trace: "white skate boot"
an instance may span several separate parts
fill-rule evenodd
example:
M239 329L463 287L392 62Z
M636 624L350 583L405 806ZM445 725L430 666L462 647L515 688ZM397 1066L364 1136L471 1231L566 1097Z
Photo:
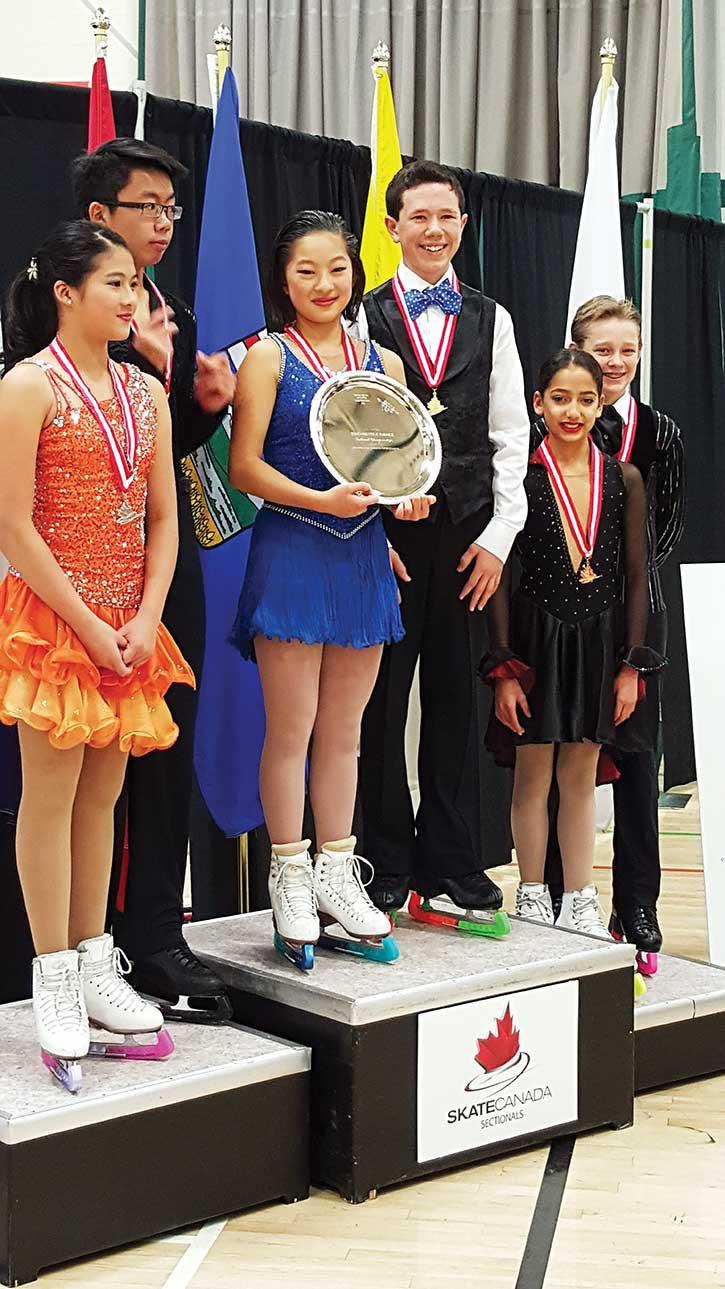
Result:
M41 1052L41 1059L50 1072L71 1092L77 1092L81 1084L82 1075L79 1061L89 1052L89 1024L80 980L78 954L74 949L36 956L33 961L33 1011Z
M278 953L303 971L311 970L314 965L314 947L320 936L320 926L314 896L312 862L309 851L310 841L304 840L298 843L272 845L268 887L274 920L274 946Z
M568 929L609 941L613 940L604 921L598 900L598 890L591 883L580 890L563 893L561 909L556 923L558 927Z
M530 920L541 924L554 925L554 917L550 893L547 885L543 883L528 883L520 882L516 891L515 916L525 920Z
M361 874L361 865L366 864L372 872L372 865L365 858L354 853L355 836L326 844L315 857L314 886L316 901L322 927L321 943L326 947L338 949L377 961L392 962L398 958L399 950L391 933L392 925L387 915L378 910L368 896ZM329 929L334 926L336 930L331 933Z
M171 1037L163 1028L163 1015L158 1007L141 998L123 977L131 971L131 965L121 949L115 948L110 933L83 940L78 947L81 981L87 1012L92 1027L125 1037L123 1043L91 1040L89 1051L91 1055L139 1059L164 1059L175 1049ZM152 1042L138 1042L136 1036L154 1035Z

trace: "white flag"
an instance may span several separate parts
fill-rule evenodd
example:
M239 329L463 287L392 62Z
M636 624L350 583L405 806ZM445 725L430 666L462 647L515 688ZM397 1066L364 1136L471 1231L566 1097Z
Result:
M601 83L597 88L591 112L588 169L571 282L566 331L566 343L570 342L571 321L578 307L595 295L609 294L620 300L624 295L624 275L619 206L619 181L616 148L618 113L618 84L613 79L602 102Z

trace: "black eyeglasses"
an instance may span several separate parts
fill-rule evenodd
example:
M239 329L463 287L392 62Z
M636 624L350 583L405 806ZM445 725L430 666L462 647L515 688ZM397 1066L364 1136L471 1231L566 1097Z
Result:
M108 207L135 209L141 211L144 217L155 222L163 215L171 222L177 222L183 215L183 206L148 202L115 201L100 199Z

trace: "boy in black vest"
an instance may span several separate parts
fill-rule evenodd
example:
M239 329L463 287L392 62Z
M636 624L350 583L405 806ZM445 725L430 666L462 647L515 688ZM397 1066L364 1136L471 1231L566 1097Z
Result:
M641 356L641 318L632 302L603 295L590 299L577 310L571 326L573 344L595 356L603 370L605 407L593 434L600 448L639 467L647 492L650 612L647 643L661 654L666 652L667 615L658 571L681 538L685 512L685 467L681 430L671 418L635 398L629 391ZM657 917L660 876L657 755L660 712L660 686L658 674L647 677L646 697L630 719L645 750L613 754L620 776L614 787L613 904L609 931L637 946L639 968L643 974L654 974L662 938ZM562 891L561 864L553 828L545 876L554 901Z
M401 246L403 261L395 277L365 297L365 310L371 338L401 354L408 385L434 415L443 445L443 465L436 489L439 502L414 536L405 524L386 513L387 536L411 576L401 586L404 641L385 649L377 684L364 718L361 751L361 794L366 852L376 871L369 893L384 911L399 909L412 889L425 899L445 894L457 907L490 916L502 906L502 893L484 873L481 816L480 760L483 754L477 711L476 667L483 651L481 612L499 583L503 565L527 514L523 483L528 461L529 429L521 367L509 314L493 301L459 282L451 265L467 221L463 190L454 173L439 165L423 161L406 165L391 181L386 196L388 231ZM410 689L420 659L421 721L419 756L420 807L415 818L408 786L404 741ZM492 819L486 818L488 866L511 859L504 809L492 804ZM488 823L500 823L499 836L492 838Z

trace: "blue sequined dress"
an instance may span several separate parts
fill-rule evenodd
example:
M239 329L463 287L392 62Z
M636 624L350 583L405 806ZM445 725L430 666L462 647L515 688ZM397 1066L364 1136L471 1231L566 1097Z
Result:
M264 503L255 522L232 640L245 658L254 657L254 636L313 644L324 643L358 648L398 641L403 637L396 582L390 566L387 542L379 509L375 506L356 518L343 519L321 512ZM321 491L337 484L316 454L309 431L309 413L312 400L320 385L318 377L300 360L282 336L272 336L282 352L277 396L265 441L264 460L296 483ZM380 372L384 369L374 344L366 349L363 369Z

